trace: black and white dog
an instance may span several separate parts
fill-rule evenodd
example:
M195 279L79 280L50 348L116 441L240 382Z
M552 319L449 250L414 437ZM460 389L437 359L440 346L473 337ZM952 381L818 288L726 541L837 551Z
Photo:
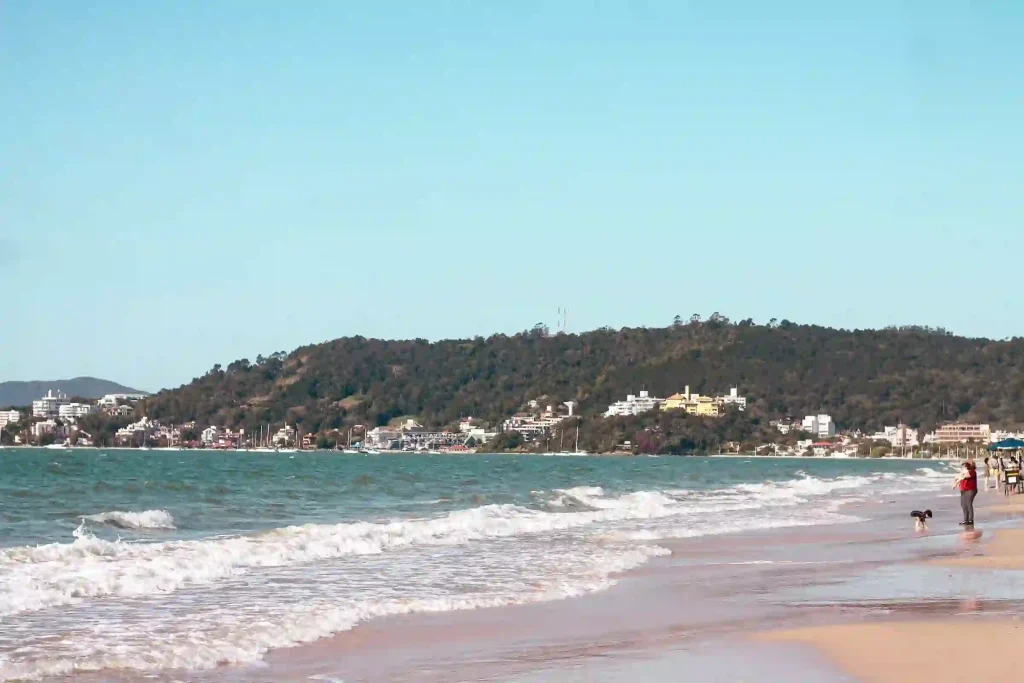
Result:
M928 529L926 519L933 517L932 511L930 510L919 511L918 509L911 512L911 517L915 518L915 531L924 531Z

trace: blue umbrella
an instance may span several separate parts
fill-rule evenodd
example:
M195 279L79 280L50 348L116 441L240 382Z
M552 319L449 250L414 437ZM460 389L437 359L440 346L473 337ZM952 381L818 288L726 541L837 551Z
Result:
M994 443L989 446L987 450L989 451L1012 450L1024 450L1024 440L1013 438L1009 438Z

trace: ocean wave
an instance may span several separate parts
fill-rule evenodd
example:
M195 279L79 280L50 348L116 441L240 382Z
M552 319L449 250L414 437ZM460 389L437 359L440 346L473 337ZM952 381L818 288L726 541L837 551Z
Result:
M0 661L0 680L31 680L93 671L116 670L157 671L170 668L196 670L211 669L227 664L251 664L261 661L267 650L304 644L350 629L363 622L386 616L468 610L545 602L570 598L607 589L616 583L613 576L641 565L653 557L671 554L669 550L656 546L641 546L622 552L606 549L595 553L582 574L570 582L557 576L529 590L506 591L496 594L477 594L413 598L389 598L374 600L329 600L310 605L291 606L273 618L249 622L230 615L204 614L191 624L190 637L181 639L155 638L132 642L120 642L115 651L100 654L87 642L78 643L74 655L66 651L27 661Z
M794 480L739 485L715 491L639 491L610 496L602 487L584 486L556 490L549 494L555 503L540 508L498 503L454 511L434 518L406 519L383 523L369 522L291 526L251 535L209 539L151 542L106 541L81 529L73 542L0 549L0 617L109 596L134 597L173 592L189 585L216 582L259 568L289 566L359 555L375 555L405 547L424 545L461 545L480 541L596 527L599 535L617 526L633 541L725 533L737 530L851 521L855 518L838 515L834 505L821 510L822 516L748 515L738 522L733 514L722 526L674 524L671 519L718 519L722 513L793 507L828 496L831 503L857 499L848 494L879 488L881 477L851 476L822 479L805 475ZM141 524L145 515L149 524L174 522L163 510L140 513L102 513L104 523ZM937 481L933 474L920 474L917 486L934 487ZM899 480L900 487L913 481L914 475ZM835 498L836 492L845 492L842 499Z
M113 511L85 516L81 519L108 525L121 529L158 529L171 530L176 529L174 517L165 510L159 509L155 510L146 510L141 512L121 511Z

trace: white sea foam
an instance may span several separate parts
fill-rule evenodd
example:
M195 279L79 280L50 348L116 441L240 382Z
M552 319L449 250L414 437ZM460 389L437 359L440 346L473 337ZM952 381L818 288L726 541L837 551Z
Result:
M86 633L83 640L66 639L48 648L44 656L16 662L0 660L0 680L52 677L106 669L157 670L170 668L209 669L225 664L251 664L259 661L268 650L306 643L353 628L356 624L380 617L416 613L456 611L560 600L606 589L616 583L612 575L636 567L655 556L669 554L668 550L655 546L641 546L621 552L611 548L597 549L573 558L576 575L567 580L569 566L552 557L554 569L544 581L530 586L495 579L502 587L492 594L432 595L418 598L382 597L378 599L320 598L309 603L283 601L272 618L241 620L236 612L207 607L198 615L189 610L171 622L161 622L167 615L152 616L143 628L158 628L145 638L135 639L126 633L111 632L104 635L117 638L117 648L98 652ZM187 629L189 637L168 638L158 629L172 627L178 632Z
M82 517L85 520L105 524L123 529L162 529L171 530L176 529L174 518L170 513L164 510L157 509L140 512L111 511Z
M273 567L327 560L352 555L376 554L411 545L453 545L488 539L543 533L617 522L719 514L730 511L794 505L839 491L869 487L881 478L847 476L828 480L805 476L795 480L774 483L744 484L693 499L692 492L641 491L607 497L603 488L582 486L555 492L563 500L575 501L585 509L566 512L550 512L513 505L490 505L455 511L437 518L403 520L386 523L311 524L281 528L255 535L204 540L151 543L110 542L83 532L71 543L0 549L0 616L77 603L84 599L112 595L130 597L172 592L186 585L211 582L240 574L256 567ZM761 528L855 520L825 511L825 518L748 518L715 532L706 526L627 530L633 540L689 536ZM92 517L100 521L139 528L165 528L174 521L166 512L158 510L139 513L106 513Z

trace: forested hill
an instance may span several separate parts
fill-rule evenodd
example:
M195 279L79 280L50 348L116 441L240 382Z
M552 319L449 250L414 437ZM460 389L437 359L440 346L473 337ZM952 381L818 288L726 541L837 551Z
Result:
M680 323L667 328L603 329L581 334L548 335L541 329L510 336L432 342L344 338L250 361L245 358L211 371L187 385L152 396L142 407L151 418L253 428L263 423L298 422L304 432L318 432L354 424L381 425L398 416L414 416L427 426L443 426L469 415L496 423L535 398L548 405L577 400L585 425L610 403L646 387L656 397L681 391L686 385L703 394L725 393L733 385L752 402L744 418L757 421L823 411L833 415L841 428L875 429L901 420L913 426L932 427L941 422L961 418L999 424L1024 423L1024 339L1003 342L959 337L926 328L849 331L788 323L759 325L716 317L712 321Z

